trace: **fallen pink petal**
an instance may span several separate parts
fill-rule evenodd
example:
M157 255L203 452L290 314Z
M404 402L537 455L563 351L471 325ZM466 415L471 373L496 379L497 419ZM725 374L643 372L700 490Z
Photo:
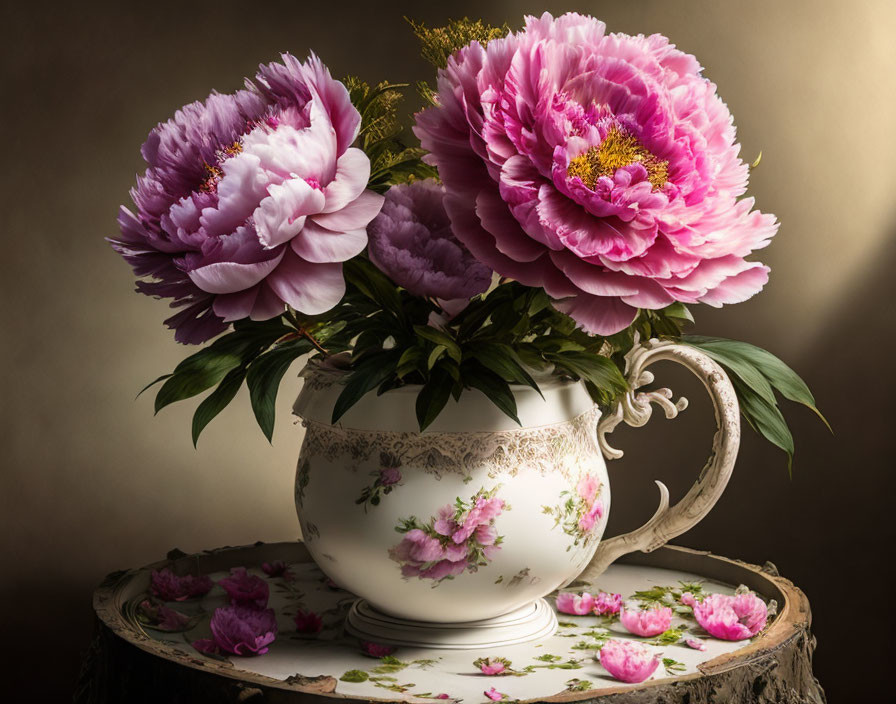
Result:
M266 608L269 596L269 588L267 582L259 576L249 574L244 567L231 568L230 576L221 580L217 583L227 592L232 604L242 606L252 606L258 608Z
M270 577L275 578L282 578L290 582L294 577L290 571L288 564L282 561L275 561L270 563L266 562L262 563L261 568L264 573Z
M322 629L322 619L318 614L312 611L300 609L294 618L297 632L308 634L314 634L319 633Z
M173 609L168 608L163 604L155 603L147 599L141 602L138 608L138 617L146 624L158 630L169 632L180 632L186 629L191 620L189 616Z
M686 645L691 648L700 651L706 651L706 645L703 640L694 638L690 638L685 640Z
M683 592L679 600L683 605L692 607L693 608L697 602L695 596L690 592Z
M557 595L556 600L556 607L559 612L574 615L586 615L593 612L595 605L594 597L587 592L577 595L570 592L564 592Z
M395 646L374 643L367 641L361 641L360 645L363 653L372 657L381 658L393 654L396 650Z
M636 610L623 608L620 613L620 623L632 634L643 637L650 637L658 635L669 629L672 617L672 611L670 607L655 607L643 610Z
M220 649L214 639L199 639L191 643L192 647L198 651L207 654L220 654Z
M505 694L498 691L492 686L490 689L483 692L486 697L493 701L501 701L508 698L508 695Z
M261 655L268 651L268 647L275 639L277 631L276 617L273 609L260 609L243 606L233 605L216 609L210 621L210 626L215 642L220 650L234 655L243 656Z
M511 665L510 661L504 658L493 658L481 658L474 661L474 665L484 674L489 676L507 674Z
M615 614L619 612L622 605L622 595L618 593L599 592L594 598L593 612L597 615L604 615Z
M659 665L659 660L648 646L638 642L614 639L606 642L599 652L599 662L611 676L620 681L628 683L641 683L650 677Z
M693 607L695 617L699 625L715 638L732 641L742 640L753 637L765 627L768 616L767 607L764 601L753 593L745 593L732 596L720 594L712 594Z
M150 577L150 587L153 595L165 601L181 601L202 596L208 593L213 586L213 581L206 575L199 576L189 575L177 576L168 567L158 571L152 570Z

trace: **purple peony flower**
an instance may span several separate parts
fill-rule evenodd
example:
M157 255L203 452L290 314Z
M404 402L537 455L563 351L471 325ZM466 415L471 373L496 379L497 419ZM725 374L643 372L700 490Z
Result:
M192 598L203 596L211 590L213 583L209 577L204 575L200 576L187 575L181 576L175 575L168 567L158 571L152 570L150 577L151 594L165 601L181 601Z
M694 57L676 50L665 37L606 34L603 22L571 12L556 19L546 13L539 18L527 16L524 30L489 42L486 49L476 41L456 52L438 76L438 104L417 114L415 130L446 188L444 204L456 236L477 258L498 273L544 290L589 333L612 334L630 325L638 308L659 309L676 301L717 305L742 301L759 291L768 279L768 268L743 258L767 244L778 228L774 217L753 210L753 199L740 199L746 190L749 168L740 158L731 116Z
M450 222L442 204L443 188L435 182L428 180L394 186L387 192L385 202L381 211L368 226L369 242L369 256L374 263L397 283L415 295L451 301L470 298L487 290L491 281L491 270L474 258L452 233Z
M272 609L259 609L233 605L217 608L209 622L215 644L221 651L239 656L260 655L266 653L270 644L275 640L277 629L275 614ZM193 646L201 650L195 642Z
M262 609L267 606L269 595L269 587L266 581L260 577L248 574L245 567L231 568L230 577L219 580L218 584L226 591L233 605L252 607Z
M340 264L363 250L367 243L366 225L379 211L383 198L366 189L370 171L369 158L360 150L350 146L359 132L360 118L346 90L314 55L304 63L285 53L281 62L260 67L254 82L247 81L248 88L227 96L213 92L205 102L192 102L151 132L141 152L149 167L132 191L136 214L122 206L119 217L121 235L109 240L139 276L137 291L170 300L181 311L166 321L180 343L201 343L224 331L232 321L248 317L259 321L280 315L288 305L305 314L324 313L341 299L345 287Z

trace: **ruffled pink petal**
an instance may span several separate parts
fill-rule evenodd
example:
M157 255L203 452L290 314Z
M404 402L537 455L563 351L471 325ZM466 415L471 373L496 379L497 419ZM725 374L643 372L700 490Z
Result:
M224 294L237 292L254 286L271 274L281 263L284 257L285 250L274 258L266 261L246 264L231 262L219 262L206 265L188 272L190 280L205 292L216 294Z
M288 247L278 267L267 277L266 283L281 300L300 312L310 315L315 315L326 312L336 305L345 293L345 283L342 273L342 263L322 264L315 264L302 259Z
M326 202L322 191L314 188L301 178L295 178L268 187L268 198L262 199L253 216L259 240L267 250L289 241L301 231L305 223L306 216L320 212Z
M355 148L350 148L338 159L335 177L324 187L323 191L326 198L326 204L322 211L324 213L331 213L341 210L360 196L366 188L370 174L370 161L362 150Z
M312 220L321 226L330 230L342 232L366 227L380 211L384 202L384 196L369 190L365 190L353 201L340 210L328 213L321 213L313 216Z
M252 311L259 292L260 286L253 286L253 287L233 293L227 294L221 294L215 297L213 304L213 309L216 315L220 316L225 322L231 322L249 317Z
M362 252L366 246L368 241L367 231L363 228L344 232L334 232L319 225L310 219L303 229L291 242L291 249L306 262L320 263L344 262Z
M624 329L632 323L637 313L637 309L615 298L595 296L583 294L576 297L555 301L555 307L573 318L587 333L601 335L611 335Z

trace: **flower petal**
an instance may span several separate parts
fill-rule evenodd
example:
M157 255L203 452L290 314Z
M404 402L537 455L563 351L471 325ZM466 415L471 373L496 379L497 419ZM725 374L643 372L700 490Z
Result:
M267 277L266 282L277 296L284 302L300 312L310 315L322 314L335 306L345 293L345 283L342 273L342 263L311 263L301 258L290 249L287 249L285 255L276 270Z
M326 198L326 205L321 212L328 213L339 211L358 198L366 188L370 175L370 160L362 150L355 148L349 148L337 161L335 177L324 188L324 194Z
M321 226L333 231L347 231L366 227L380 211L384 202L384 196L366 189L360 196L340 210L328 213L321 213L314 215L312 219Z
M322 191L314 188L301 178L295 178L268 187L268 196L261 201L253 216L259 240L267 250L289 241L300 231L305 223L305 216L320 212L326 202Z
M277 268L284 256L284 251L277 256L267 261L243 264L231 262L221 262L205 265L188 272L189 278L201 289L209 293L218 294L234 293L255 286Z
M335 232L320 226L316 222L309 220L299 234L292 240L291 245L292 250L307 262L318 263L344 262L362 252L367 244L368 238L367 232L364 228L342 232Z

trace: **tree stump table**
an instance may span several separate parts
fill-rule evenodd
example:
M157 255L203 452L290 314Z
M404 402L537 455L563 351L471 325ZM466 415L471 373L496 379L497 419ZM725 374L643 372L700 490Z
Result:
M812 672L813 637L810 632L810 607L804 594L767 562L762 568L696 550L667 546L649 554L630 555L612 566L592 584L574 584L566 589L615 592L647 602L654 599L676 606L682 637L637 639L608 618L560 614L558 633L539 641L499 648L500 652L399 647L390 655L379 659L363 653L358 640L346 634L341 625L354 597L328 580L314 564L303 544L296 542L219 549L193 555L172 551L165 562L109 575L93 595L98 631L84 663L76 704L104 704L114 702L190 703L265 702L285 704L339 700L406 702L489 702L502 695L505 701L598 702L602 704L681 703L824 703L824 692ZM190 619L174 632L146 618L151 570L169 569L176 574L203 574L218 580L239 565L269 581L271 606L277 613L279 635L266 654L254 657L209 655L196 650L190 643L209 636L209 615L228 600L219 586L198 600L167 604ZM730 593L742 584L777 608L764 630L751 640L728 642L707 637L677 599L683 590ZM649 681L631 686L612 679L593 655L608 637L647 641L663 661ZM322 629L316 634L297 633L294 616L301 607L322 616ZM473 663L477 658L500 657L510 661L511 675L486 676ZM286 576L269 576L259 568L279 560L290 565ZM707 650L691 649L683 641L698 637Z

